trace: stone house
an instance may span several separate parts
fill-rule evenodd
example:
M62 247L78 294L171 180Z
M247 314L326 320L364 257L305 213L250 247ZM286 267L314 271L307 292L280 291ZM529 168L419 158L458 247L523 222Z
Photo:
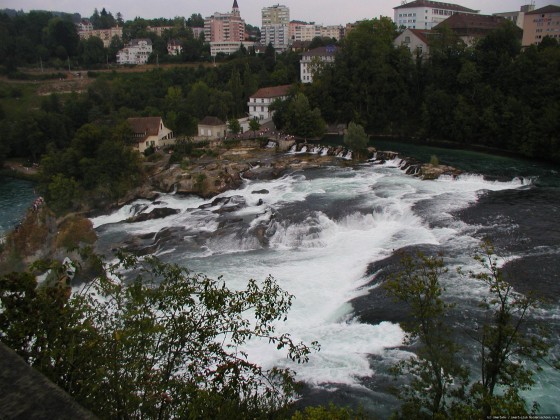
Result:
M157 148L174 144L176 139L175 139L173 131L164 126L163 121L161 117L138 117L136 118L128 118L128 122L133 132L133 140L134 146L139 152L143 152L151 146Z
M220 119L214 116L207 116L199 122L198 127L198 137L201 138L210 140L213 139L224 138L227 133L227 124Z

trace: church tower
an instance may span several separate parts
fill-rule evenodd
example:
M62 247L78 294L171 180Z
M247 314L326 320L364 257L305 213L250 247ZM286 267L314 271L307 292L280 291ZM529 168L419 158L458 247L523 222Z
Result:
M240 16L239 6L238 5L237 0L234 0L232 8L232 15L236 16Z

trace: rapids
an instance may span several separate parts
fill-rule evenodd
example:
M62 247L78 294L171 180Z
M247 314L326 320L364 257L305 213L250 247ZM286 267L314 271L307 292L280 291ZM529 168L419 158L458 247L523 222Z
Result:
M395 268L395 251L403 248L443 252L450 274L443 280L448 298L460 308L454 321L459 326L476 318L476 301L486 293L484 288L454 274L455 268L478 269L471 257L484 236L495 240L501 257L507 258L509 266L516 264L528 272L538 270L532 261L552 261L550 269L529 286L526 278L517 279L515 285L522 291L532 289L545 293L547 282L556 286L560 235L553 218L560 208L558 188L549 193L555 198L544 199L547 216L539 219L544 234L522 224L530 214L520 215L514 207L530 206L527 196L541 193L543 189L530 177L489 178L476 174L466 174L457 178L443 177L435 181L426 181L404 174L397 160L380 164L367 163L349 167L345 165L296 172L274 180L245 181L240 189L224 193L211 200L163 194L156 202L139 201L125 206L113 213L91 219L99 235L98 250L108 256L114 248L126 248L141 254L153 253L162 259L214 277L222 275L230 287L241 287L249 278L262 279L271 274L285 290L296 296L286 322L278 326L280 331L287 331L297 340L320 342L321 348L305 365L291 365L284 355L257 339L246 346L251 359L267 367L278 365L291 367L308 386L303 399L311 404L333 399L343 404L359 404L385 418L397 404L387 392L387 385L393 385L387 371L389 364L410 354L400 346L404 335L399 326L399 307L386 299L379 287L386 273ZM548 371L538 377L539 385L526 397L538 400L544 413L560 412L560 403L551 396L560 394L560 375ZM128 224L127 218L157 207L177 209L179 213L160 219ZM552 302L539 314L559 331L559 295L555 294ZM553 235L549 241L538 236Z

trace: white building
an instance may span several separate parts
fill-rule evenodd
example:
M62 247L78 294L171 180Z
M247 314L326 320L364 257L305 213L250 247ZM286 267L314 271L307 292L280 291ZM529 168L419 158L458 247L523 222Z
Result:
M456 13L473 14L478 14L480 11L467 8L456 4L425 0L417 0L395 7L394 10L394 21L398 28L425 29L431 29L435 26Z
M254 42L250 41L220 41L216 42L210 42L210 53L213 58L218 54L221 53L228 55L232 54L238 51L242 46L248 50L255 46Z
M149 39L133 39L124 49L120 50L117 54L117 64L130 64L137 65L146 64L150 55L152 54L152 41Z
M167 44L167 50L169 55L180 55L182 51L182 45L181 41L176 39L171 39Z
M266 45L271 43L276 50L285 51L288 47L290 38L289 37L289 25L290 21L289 16L289 8L282 5L277 5L270 7L266 7L262 9L261 44Z
M250 118L256 118L262 123L266 122L271 120L273 113L269 108L275 100L283 100L287 98L291 85L281 85L272 87L262 88L250 96L248 104Z
M301 57L300 62L300 78L303 83L312 83L314 75L323 67L334 63L337 47L331 45L324 47L320 47L300 54Z

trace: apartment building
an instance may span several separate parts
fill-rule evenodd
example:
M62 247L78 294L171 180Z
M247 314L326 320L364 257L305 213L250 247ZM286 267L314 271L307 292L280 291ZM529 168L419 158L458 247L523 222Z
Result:
M206 42L243 41L245 38L245 21L241 17L237 3L237 0L234 0L232 8L230 13L221 13L217 12L204 20L204 37Z
M221 51L227 54L231 53L231 46L234 42L238 45L237 50L246 37L245 34L245 22L241 17L237 0L234 0L231 12L227 13L222 13L216 12L211 16L206 18L204 28L205 40L210 43L211 49L215 52L210 54L215 55ZM221 46L228 46L222 51ZM213 43L215 47L212 49Z
M116 27L112 28L108 29L101 29L97 30L91 29L79 30L78 33L79 37L84 40L93 37L97 37L101 39L105 48L109 47L114 36L122 40L122 34L123 32L122 27ZM83 27L89 27L88 25Z
M152 54L152 40L145 38L147 39L135 39L131 40L129 44L125 48L121 50L117 53L117 64L123 65L124 64L128 64L137 65L146 64L150 55Z
M285 51L288 47L290 39L289 34L290 13L288 7L281 5L270 6L262 9L261 39L260 44L265 45L272 44L275 49L281 51Z
M418 0L394 7L394 21L398 28L425 29L431 29L443 21L456 13L473 14L478 14L480 11L467 8L456 4L425 0Z
M522 46L526 47L532 45L536 45L540 43L544 37L548 36L560 42L560 6L553 5L549 5L544 7L525 13L524 17Z
M342 38L344 31L344 27L340 25L336 25L326 26L315 24L315 22L311 22L309 23L295 20L290 22L289 27L289 34L290 42L299 41L312 41L315 37L332 38L339 40Z

